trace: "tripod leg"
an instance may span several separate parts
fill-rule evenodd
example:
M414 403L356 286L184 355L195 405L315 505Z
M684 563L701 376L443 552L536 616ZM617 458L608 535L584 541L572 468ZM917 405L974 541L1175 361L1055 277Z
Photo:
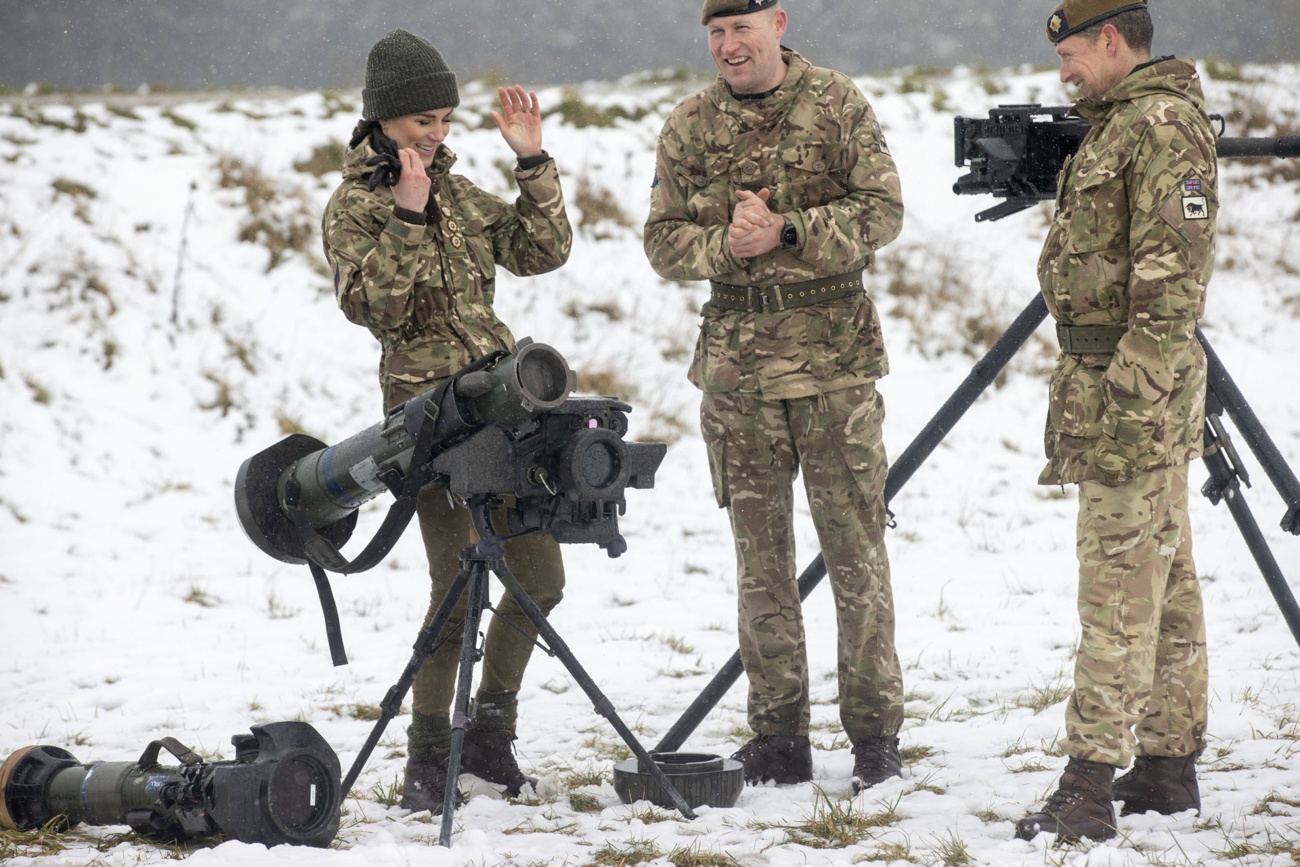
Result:
M1300 644L1300 608L1248 505L1242 496L1238 479L1221 450L1209 448L1219 442L1212 428L1207 421L1205 431L1207 451L1203 458L1211 477L1202 489L1202 493L1216 505L1221 500L1226 504L1258 566L1295 640Z
M487 591L487 570L483 560L477 557L476 549L472 548L462 553L462 572L469 571L469 594L463 625L458 677L453 708L451 744L447 772L447 780L442 813L439 844L450 848L454 813L458 791L457 785L468 718L469 693L471 688L473 666L481 656L477 643L479 628Z
M1219 399L1288 507L1280 525L1288 532L1300 535L1300 483L1258 419L1201 330L1197 328L1195 334L1207 357L1208 389Z
M470 579L470 574L463 568L455 577L433 617L419 632L413 646L413 653L397 682L389 689L380 706L381 712L380 716L342 783L342 791L346 797L387 726L400 712L401 703L411 686L421 665L432 654L439 636Z
M545 615L527 594L503 561L494 572L518 603L520 608L534 625L555 656L559 658L593 703L596 712L607 719L615 730L638 758L641 767L646 769L671 800L681 815L689 820L697 817L658 765L618 715L612 704L573 655L571 650L550 624Z
M739 651L736 651L682 714L654 748L656 752L676 752L698 725L735 683L743 672L743 665ZM797 580L801 600L805 600L826 574L826 568L823 556L819 553Z

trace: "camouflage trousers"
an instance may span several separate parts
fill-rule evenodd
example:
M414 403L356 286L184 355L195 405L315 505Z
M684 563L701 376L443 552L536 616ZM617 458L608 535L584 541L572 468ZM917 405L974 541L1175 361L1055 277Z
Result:
M493 578L489 593L501 595L494 614L484 611L487 629L478 693L518 693L537 631L515 601ZM451 506L444 489L426 489L417 500L417 515L429 565L431 584L431 603L424 622L429 623L460 569L459 552L476 541L468 510ZM558 543L551 536L532 536L515 539L505 545L506 563L525 591L545 614L562 600L565 576ZM462 632L459 626L465 614L468 591L459 600L449 623L455 626L450 638L419 668L413 686L412 706L415 713L447 719L454 698Z
M700 418L719 505L729 510L738 562L738 626L741 657L749 682L749 724L756 734L807 734L809 723L809 673L802 610L797 587L793 519L793 480L800 470L826 565L837 617L839 705L844 730L851 740L896 734L902 723L902 676L894 642L895 619L884 535L888 514L882 497L887 468L881 432L885 406L873 383L806 398L769 402L749 393L705 392Z
M1078 599L1081 633L1075 671L1075 687L1066 712L1067 752L1074 757L1126 767L1135 749L1140 755L1181 757L1202 749L1205 744L1208 680L1205 627L1199 583L1195 571L1188 513L1188 466L1182 465L1143 474L1114 488L1095 482L1080 482L1077 550L1080 572Z

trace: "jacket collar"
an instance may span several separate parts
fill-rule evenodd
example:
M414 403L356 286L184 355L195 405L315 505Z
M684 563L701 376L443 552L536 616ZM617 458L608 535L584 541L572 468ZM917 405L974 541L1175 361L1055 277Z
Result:
M782 46L781 55L787 66L786 75L781 85L770 95L761 99L738 99L731 91L725 80L719 74L712 91L712 100L724 113L741 112L758 112L764 115L773 114L784 114L795 101L802 88L802 82L812 65L796 51Z
M1102 96L1090 99L1081 99L1075 105L1076 112L1095 126L1105 122L1124 104L1143 97L1164 95L1178 97L1190 102L1198 109L1203 110L1204 97L1199 78L1193 62L1169 56L1155 59L1148 63L1141 64Z
M345 155L343 170L343 180L364 179L374 171L374 166L367 164L379 154L374 148L369 136L359 144ZM435 154L433 163L428 172L432 174L440 174L449 171L458 159L456 155L443 143Z

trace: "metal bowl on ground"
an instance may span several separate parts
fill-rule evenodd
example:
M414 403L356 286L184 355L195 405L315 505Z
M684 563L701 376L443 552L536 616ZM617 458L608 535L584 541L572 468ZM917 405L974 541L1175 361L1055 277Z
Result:
M691 809L699 806L722 807L734 806L744 785L743 765L738 761L710 754L678 752L650 752L651 757ZM616 763L613 773L614 788L623 803L628 804L645 799L658 806L675 810L675 805L650 773L636 757Z

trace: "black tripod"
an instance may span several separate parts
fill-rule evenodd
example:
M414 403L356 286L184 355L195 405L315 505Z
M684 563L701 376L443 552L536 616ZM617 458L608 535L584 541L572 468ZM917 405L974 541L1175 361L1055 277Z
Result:
M1239 488L1251 482L1221 422L1225 409L1288 506L1281 526L1290 533L1300 535L1300 484L1198 327L1195 333L1208 358L1208 378L1204 460L1212 476L1201 491L1213 503L1226 502L1296 641L1300 645L1300 609ZM1049 314L1041 295L1037 295L1004 333L889 469L884 491L884 501L888 504ZM655 747L656 752L675 752L743 673L740 655L736 651ZM825 561L820 553L797 579L801 600L806 598L826 574Z
M495 495L473 495L468 505L479 542L459 552L461 567L433 616L416 637L413 655L381 704L381 714L342 784L342 791L348 793L389 722L400 713L400 707L422 663L448 640L441 635L462 595L468 590L452 719L452 737L447 773L448 782L441 815L440 845L449 848L465 732L470 722L469 702L473 665L483 656L478 644L480 621L488 599L489 574L495 574L545 641L544 651L558 657L591 700L597 713L606 718L639 760L639 767L646 769L685 818L693 820L696 816L659 766L617 714L610 700L604 695L506 565L503 545L507 538L494 533L489 517L502 501Z

